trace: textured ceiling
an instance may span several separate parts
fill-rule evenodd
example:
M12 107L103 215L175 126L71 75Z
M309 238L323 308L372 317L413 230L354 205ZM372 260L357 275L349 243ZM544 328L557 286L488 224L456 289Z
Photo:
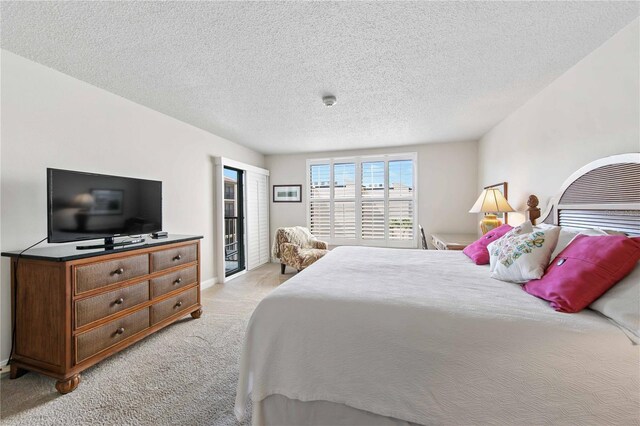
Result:
M2 47L6 49L154 109L265 153L295 152L361 148L459 140L476 139L639 15L639 2L269 2L6 2L1 2ZM330 93L339 99L335 107L326 109L320 97Z

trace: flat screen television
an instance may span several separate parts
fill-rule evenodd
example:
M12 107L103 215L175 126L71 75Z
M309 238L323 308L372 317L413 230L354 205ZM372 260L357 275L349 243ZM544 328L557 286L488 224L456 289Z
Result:
M114 237L131 235L146 234L162 230L162 182L158 181L47 168L47 179L48 242L57 243L79 241L104 238L106 246L115 244Z

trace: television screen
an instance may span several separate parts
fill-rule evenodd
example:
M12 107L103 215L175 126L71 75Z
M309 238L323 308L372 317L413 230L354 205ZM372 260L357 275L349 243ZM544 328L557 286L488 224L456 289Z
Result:
M162 182L156 181L47 168L48 243L56 243L113 237L123 235L140 235L162 230Z

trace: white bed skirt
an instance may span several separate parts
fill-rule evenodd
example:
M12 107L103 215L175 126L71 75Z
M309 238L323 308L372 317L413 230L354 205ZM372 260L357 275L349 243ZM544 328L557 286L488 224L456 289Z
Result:
M313 426L324 426L328 425L337 426L417 426L417 424L394 418L379 415L366 411L350 407L346 405L327 401L310 401L306 402L288 398L282 395L275 394L253 404L252 424L259 426L296 426L300 425Z

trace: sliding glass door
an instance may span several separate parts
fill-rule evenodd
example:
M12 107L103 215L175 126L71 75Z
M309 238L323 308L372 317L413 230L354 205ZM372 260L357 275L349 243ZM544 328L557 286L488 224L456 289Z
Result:
M244 237L245 233L244 226L244 171L225 166L224 171L224 237L225 275L227 277L245 269L245 250Z

